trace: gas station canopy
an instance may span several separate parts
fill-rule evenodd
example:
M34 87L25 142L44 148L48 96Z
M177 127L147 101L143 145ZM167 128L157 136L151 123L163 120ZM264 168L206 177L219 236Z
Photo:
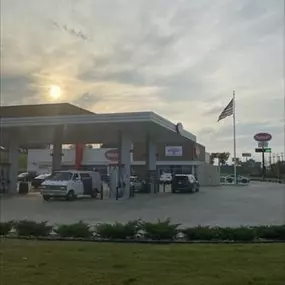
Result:
M47 104L43 105L13 106L1 107L1 145L6 146L11 139L16 140L20 147L24 148L28 148L35 144L52 144L59 129L62 136L61 140L63 144L88 143L118 143L119 133L122 132L128 136L133 143L140 142L145 142L146 137L150 137L155 142L182 143L189 140L196 142L196 137L191 133L183 129L181 123L175 124L152 112L137 112L123 113L95 114L88 111L69 104ZM56 112L53 110L61 110Z

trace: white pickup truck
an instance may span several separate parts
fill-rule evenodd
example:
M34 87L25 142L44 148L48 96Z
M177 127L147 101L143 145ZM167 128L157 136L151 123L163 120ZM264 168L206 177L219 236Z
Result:
M66 198L66 200L73 200L77 197L87 195L95 199L97 195L102 189L102 185L101 178L99 172L91 171L84 171L68 170L66 171L56 171L44 181L41 185L41 193L44 200L47 201L51 198Z

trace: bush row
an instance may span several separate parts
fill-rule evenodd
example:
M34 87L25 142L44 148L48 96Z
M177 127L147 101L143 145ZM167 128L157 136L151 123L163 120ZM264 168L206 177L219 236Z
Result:
M191 228L179 229L180 224L174 224L168 219L165 221L149 222L145 222L138 220L129 222L124 224L119 222L112 224L103 223L92 227L84 222L80 222L72 224L51 226L44 222L39 223L27 220L3 222L0 223L0 235L10 235L14 232L17 236L28 237L43 237L56 236L66 238L111 239L121 240L128 239L166 240L199 240L208 241L212 240L221 241L251 241L263 239L270 240L285 240L285 225L275 226L241 227L236 228L226 227L204 227L200 226Z

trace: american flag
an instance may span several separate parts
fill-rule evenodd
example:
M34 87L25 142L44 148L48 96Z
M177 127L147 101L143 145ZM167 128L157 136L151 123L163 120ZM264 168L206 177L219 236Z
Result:
M218 120L218 122L223 119L224 119L229 116L233 115L234 99L232 99L222 112L219 117Z

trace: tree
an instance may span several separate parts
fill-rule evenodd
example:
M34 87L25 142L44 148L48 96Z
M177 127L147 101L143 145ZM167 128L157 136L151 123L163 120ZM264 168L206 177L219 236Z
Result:
M19 168L22 170L26 170L27 168L27 154L25 154L21 153L19 156Z
M242 160L240 158L236 157L236 166L242 166L243 164ZM234 163L234 159L233 157L233 161Z
M219 161L219 165L226 165L227 160L228 161L230 154L229 152L221 152L223 153L219 153L218 156Z
M270 170L269 172L270 176L278 178L285 176L285 163L281 161L279 161L270 165Z
M211 153L210 158L210 163L212 164L214 163L214 159L218 159L218 162L219 166L224 165L226 165L227 160L228 161L230 154L229 152L224 152L220 153Z
M210 156L210 163L213 164L214 164L214 160L218 158L218 153L211 153Z
M256 163L257 162L253 159L251 158L249 159L244 162L243 161L243 165L250 166L254 166Z

